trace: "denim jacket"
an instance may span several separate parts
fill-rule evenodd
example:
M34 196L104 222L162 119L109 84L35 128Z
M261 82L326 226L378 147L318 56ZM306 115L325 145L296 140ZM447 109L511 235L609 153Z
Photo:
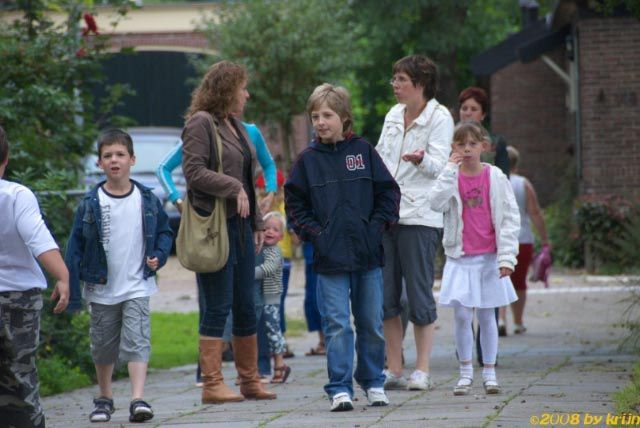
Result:
M98 284L106 284L108 268L106 257L102 241L102 219L98 196L98 188L104 184L104 180L87 192L81 201L76 211L72 230L67 245L65 261L70 273L70 297L69 310L78 310L81 306L81 300L80 281ZM145 257L157 257L159 262L158 269L166 263L172 246L173 233L170 228L168 217L159 200L150 189L133 180L130 181L137 186L141 193L143 213L143 231L145 251ZM144 280L156 274L144 262L143 274Z

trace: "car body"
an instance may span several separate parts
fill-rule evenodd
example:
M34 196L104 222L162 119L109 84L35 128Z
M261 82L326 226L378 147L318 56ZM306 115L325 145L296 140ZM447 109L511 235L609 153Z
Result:
M159 198L169 217L170 226L174 232L174 240L178 231L180 220L180 214L172 203L168 200L168 196L162 187L156 175L156 171L159 164L176 145L181 144L181 129L164 127L133 127L126 130L132 138L134 149L134 153L136 160L135 164L131 169L131 178L152 189L154 194ZM105 174L97 165L97 155L93 154L85 158L85 187L89 188L105 179ZM186 182L180 166L171 173L179 193L184 193L186 188Z

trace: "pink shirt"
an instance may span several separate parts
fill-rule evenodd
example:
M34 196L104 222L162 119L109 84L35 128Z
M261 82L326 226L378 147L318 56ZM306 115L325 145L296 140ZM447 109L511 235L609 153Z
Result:
M463 250L466 255L473 255L491 253L496 253L497 249L495 231L492 221L491 215L490 196L490 167L486 164L481 173L475 176L467 176L460 171L458 181L458 186L463 208L462 212L463 228L462 238L463 242Z

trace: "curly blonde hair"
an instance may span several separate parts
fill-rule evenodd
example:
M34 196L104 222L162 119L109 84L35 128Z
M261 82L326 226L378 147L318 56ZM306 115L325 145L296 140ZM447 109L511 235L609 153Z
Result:
M190 105L185 116L186 120L199 111L206 111L214 116L223 117L228 116L233 105L235 98L237 89L248 79L248 74L246 68L239 64L224 60L213 64L208 70L197 88L193 91Z

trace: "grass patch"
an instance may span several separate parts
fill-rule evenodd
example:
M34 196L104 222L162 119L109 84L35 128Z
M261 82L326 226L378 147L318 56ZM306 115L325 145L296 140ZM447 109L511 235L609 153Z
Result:
M307 328L306 321L303 319L295 318L297 319L289 318L287 316L286 323L286 329L287 327L286 336L289 337L300 337L307 333Z
M190 364L196 364L198 357L198 312L177 313L151 312L151 352L149 367L153 369L163 369ZM41 395L46 396L65 392L91 385L94 381L95 375L90 357L84 370L77 366L77 358L67 358L57 355L47 355L36 360L39 374ZM291 337L299 337L306 333L306 322L301 319L287 319L287 335ZM88 334L88 314L85 319L77 316L73 320L85 320L84 324L77 326L76 329L82 337L86 334L87 343L82 342L82 347L86 346L86 350L79 349L84 352L89 353ZM126 377L126 365L122 365L116 373L115 378Z
M629 413L636 414L640 412L640 360L635 365L631 378L631 382L622 389L613 395L614 401L618 414Z
M151 317L151 355L149 365L151 368L162 369L189 364L196 364L198 357L198 312L179 313L152 312Z

